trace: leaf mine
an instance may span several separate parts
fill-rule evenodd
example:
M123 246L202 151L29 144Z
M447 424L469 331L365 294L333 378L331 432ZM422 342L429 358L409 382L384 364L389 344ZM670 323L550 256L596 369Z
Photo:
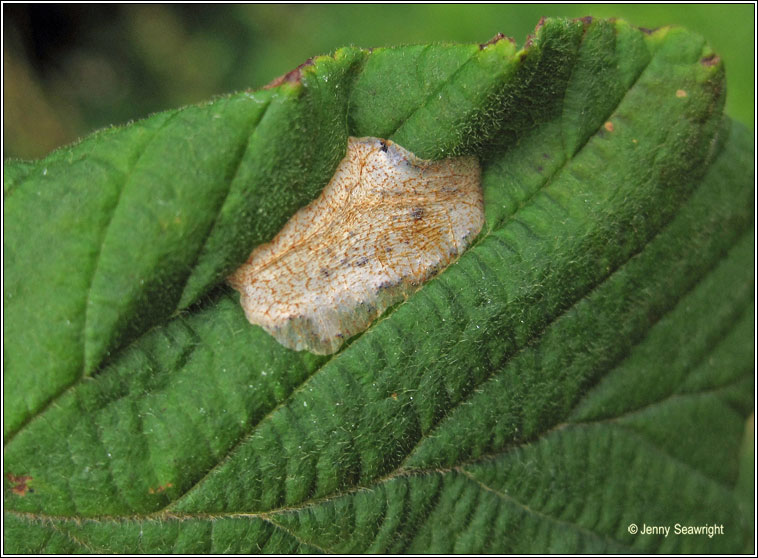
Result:
M249 321L262 327L286 347L321 354L333 354L349 338L363 331L390 306L402 300L456 259L479 233L484 221L480 166L475 157L463 157L432 161L424 160L391 141L372 137L352 138L348 140L347 153L319 198L296 213L271 242L255 248L247 261L229 277L229 282L241 295L240 302Z

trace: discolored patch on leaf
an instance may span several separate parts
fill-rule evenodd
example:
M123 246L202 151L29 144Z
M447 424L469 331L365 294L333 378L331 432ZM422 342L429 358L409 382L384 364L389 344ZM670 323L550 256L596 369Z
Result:
M265 89L270 89L278 86L284 83L300 83L303 68L314 65L313 58L310 58L289 72L276 78L262 88Z
M29 482L34 478L28 475L18 475L8 472L5 475L11 486L11 491L15 494L23 497L29 492L34 492L29 486Z
M480 50L482 50L503 40L507 40L514 44L515 44L514 39L503 34L502 32L498 32L496 35L486 42L479 45Z
M306 349L319 354L329 354L338 350L345 340L362 331L387 308L401 300L456 259L479 232L484 221L479 163L473 156L433 161L423 160L391 141L367 137L349 139L347 153L320 197L294 215L272 242L255 249L246 263L229 278L231 285L241 293L241 303L250 322L261 326L285 346L297 350Z
M173 483L169 482L168 482L155 488L151 487L148 489L148 493L151 494L160 494L173 487Z
M705 66L713 66L718 65L721 61L719 56L714 53L701 58L700 63Z

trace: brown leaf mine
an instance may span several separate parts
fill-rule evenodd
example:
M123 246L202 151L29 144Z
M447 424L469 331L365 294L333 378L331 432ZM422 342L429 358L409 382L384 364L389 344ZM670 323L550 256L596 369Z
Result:
M484 221L480 166L475 157L463 157L434 161L422 160L393 142L372 137L352 138L348 142L347 153L319 198L297 212L270 243L257 247L243 265L229 277L230 284L241 293L241 304L249 321L262 327L286 347L322 354L335 353L347 339L364 330L386 309L407 296L457 258L478 234Z

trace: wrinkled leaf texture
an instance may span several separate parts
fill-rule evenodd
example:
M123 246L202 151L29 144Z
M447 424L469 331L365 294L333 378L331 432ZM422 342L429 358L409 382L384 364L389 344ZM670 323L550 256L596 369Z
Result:
M312 60L261 91L242 92L97 133L40 161L5 163L4 360L5 551L10 552L752 552L752 500L741 493L753 472L740 465L752 453L753 367L753 158L750 133L723 116L724 67L702 39L678 27L642 31L618 20L542 20L521 51L505 37L480 45L430 45L364 50L350 47ZM330 357L289 351L247 320L223 278L324 187L342 155L349 135L390 138L426 159L474 153L482 160L487 224L460 260ZM631 535L630 525L724 525L723 536Z

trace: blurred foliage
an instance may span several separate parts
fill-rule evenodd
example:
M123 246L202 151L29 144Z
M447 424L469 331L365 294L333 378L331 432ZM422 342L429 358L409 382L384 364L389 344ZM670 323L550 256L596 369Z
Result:
M314 55L324 54L346 45L371 47L440 41L457 42L484 42L499 31L514 38L521 46L541 16L595 17L621 17L636 25L652 28L670 24L682 25L703 35L724 61L727 69L727 113L752 127L754 115L754 5L604 5L596 4L558 5L152 5L5 5L4 10L4 157L37 158L96 129L237 90L258 88Z

